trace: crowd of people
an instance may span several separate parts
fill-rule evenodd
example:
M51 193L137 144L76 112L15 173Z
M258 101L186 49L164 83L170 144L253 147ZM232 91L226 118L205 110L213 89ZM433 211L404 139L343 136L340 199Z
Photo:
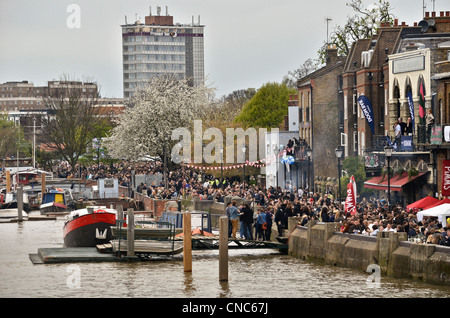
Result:
M288 229L288 217L298 216L299 223L304 226L311 220L317 220L323 222L339 222L341 232L372 236L382 231L403 232L407 233L409 239L426 243L450 246L450 229L440 223L437 218L425 217L419 222L416 211L407 211L403 206L395 205L388 209L387 201L371 198L358 200L356 213L350 214L344 212L343 204L334 199L331 193L321 194L300 189L287 190L273 187L265 188L254 185L243 184L238 176L221 180L211 175L186 167L182 167L167 173L167 187L162 177L158 183L147 184L141 183L134 190L153 198L168 199L176 199L182 197L197 197L201 200L213 200L217 202L225 202L225 197L230 196L244 199L242 206L233 201L226 207L230 222L230 236L251 239L266 240L270 238L273 223L276 227L279 234ZM97 179L102 178L117 178L121 186L132 188L133 175L163 175L163 168L161 163L152 161L136 163L122 161L109 165L79 166L72 170L67 164L60 164L55 171L58 175L73 178Z

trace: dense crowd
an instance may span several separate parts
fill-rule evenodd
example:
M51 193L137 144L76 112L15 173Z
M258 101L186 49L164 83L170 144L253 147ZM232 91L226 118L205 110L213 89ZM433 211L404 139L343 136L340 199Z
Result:
M221 179L186 167L182 167L176 170L168 172L167 187L161 177L159 182L150 184L140 183L134 190L153 198L168 199L176 199L182 196L198 197L202 200L214 200L218 202L224 202L227 196L245 198L243 205L231 204L227 209L228 216L233 220L234 227L230 227L230 236L240 235L241 237L265 240L269 237L272 221L277 226L279 234L283 230L288 230L288 217L298 216L300 220L300 225L305 225L312 219L324 222L339 222L341 232L375 236L381 231L405 232L410 240L450 246L450 228L443 227L435 217L425 217L420 222L417 218L416 211L407 211L403 206L395 205L388 209L386 200L369 199L363 198L357 202L357 212L353 214L345 213L342 204L335 200L331 193L320 194L302 189L294 189L290 191L277 187L261 188L255 185L243 184L239 177ZM135 163L123 161L109 165L78 166L73 170L65 163L60 164L55 171L59 177L92 179L105 178L117 178L120 185L131 189L133 173L137 175L162 175L163 169L161 163L152 161ZM241 222L239 228L236 222ZM240 233L236 232L240 227Z

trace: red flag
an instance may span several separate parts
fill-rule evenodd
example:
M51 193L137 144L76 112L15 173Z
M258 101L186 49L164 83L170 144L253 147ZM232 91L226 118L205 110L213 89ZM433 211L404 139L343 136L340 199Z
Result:
M425 102L424 91L423 82L421 82L419 90L419 112L420 122L422 125L425 115Z
M350 213L352 215L356 214L357 210L356 209L356 194L357 196L356 189L356 184L353 174L350 179L350 181L347 186L347 197L345 203L345 211L346 213Z

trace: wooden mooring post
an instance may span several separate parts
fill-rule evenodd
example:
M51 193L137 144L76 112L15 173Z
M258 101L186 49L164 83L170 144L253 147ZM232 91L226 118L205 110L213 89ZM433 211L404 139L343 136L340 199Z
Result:
M219 281L228 281L228 217L222 216L219 220Z
M11 190L11 181L10 170L6 170L6 191L8 194Z
M184 272L192 272L192 250L191 227L191 213L189 212L184 212L183 215L183 256Z
M41 173L41 190L42 196L46 191L46 177L45 173Z
M20 184L17 190L17 202L18 218L18 222L22 222L23 220L23 215L22 217L23 209L23 186L21 185Z
M132 208L128 208L127 211L127 256L130 257L134 257L135 252L134 249L134 209Z

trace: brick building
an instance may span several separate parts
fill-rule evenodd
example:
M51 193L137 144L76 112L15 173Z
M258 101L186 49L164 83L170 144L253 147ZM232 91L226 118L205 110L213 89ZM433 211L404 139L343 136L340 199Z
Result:
M26 81L17 82L13 81L0 84L0 112L23 111L27 111L45 109L44 100L47 96L50 96L58 90L62 88L74 88L81 89L86 96L98 95L98 87L96 83L91 83L76 81L49 81L46 86L35 86L32 82Z
M326 52L327 56L326 65L298 81L297 86L298 91L299 119L300 126L299 131L299 137L305 141L308 146L312 149L312 154L311 163L313 167L311 179L314 180L314 188L321 191L327 191L334 190L333 179L335 184L338 174L337 159L335 155L335 150L339 143L343 117L343 101L341 87L341 77L344 67L345 58L338 56L336 47L329 46ZM305 171L306 176L309 162L304 161L303 167Z

